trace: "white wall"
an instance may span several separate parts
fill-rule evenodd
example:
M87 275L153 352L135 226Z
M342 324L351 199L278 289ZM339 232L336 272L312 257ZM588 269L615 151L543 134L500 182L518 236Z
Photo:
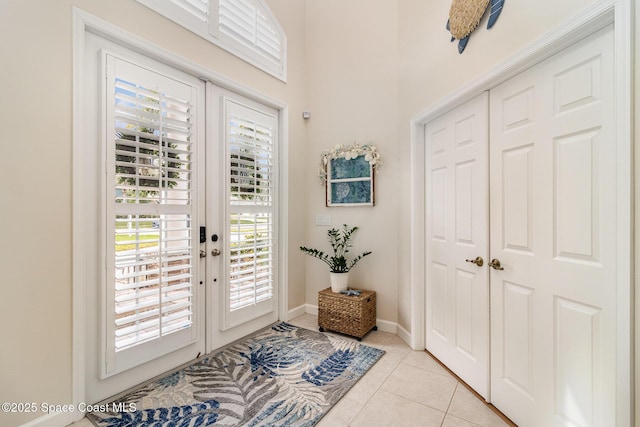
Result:
M396 1L343 0L324 0L306 2L306 44L308 84L308 106L312 116L307 123L308 147L304 180L307 191L307 200L304 212L306 233L302 245L330 251L326 234L328 227L315 225L315 214L331 215L333 227L341 228L344 223L361 228L355 233L353 255L369 249L372 253L352 270L350 277L350 287L377 291L377 318L396 323L397 309L398 187L406 184L397 182L397 163L396 113L397 107L396 76L397 50ZM317 175L321 152L338 144L349 145L355 143L374 143L381 154L384 164L375 178L375 207L325 207L325 188ZM329 286L327 266L317 260L307 256L306 263L306 302L317 306L317 292Z
M0 266L3 272L0 291L0 402L30 402L56 404L72 403L72 111L72 9L73 5L162 47L289 105L291 113L289 124L291 178L289 196L292 202L288 232L293 246L297 245L303 234L303 218L297 214L299 204L304 198L303 172L306 147L304 123L301 116L305 83L304 2L268 0L269 5L284 27L289 38L288 51L288 84L271 77L172 23L132 0L2 0L0 4L0 84L2 88L0 99L1 158L4 169L0 192L3 196L0 220L4 228L0 250ZM289 308L304 304L304 266L299 262L287 262L290 283ZM13 426L41 416L41 412L30 414L8 414L0 411L0 425Z

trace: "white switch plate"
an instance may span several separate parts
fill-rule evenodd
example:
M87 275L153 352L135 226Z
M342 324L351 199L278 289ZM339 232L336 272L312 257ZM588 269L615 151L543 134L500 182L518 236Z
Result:
M331 224L331 217L330 215L326 215L316 214L316 218L315 223L318 226L330 226Z

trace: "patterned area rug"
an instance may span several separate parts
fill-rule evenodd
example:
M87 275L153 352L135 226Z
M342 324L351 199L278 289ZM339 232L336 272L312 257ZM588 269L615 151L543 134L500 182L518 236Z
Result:
M385 351L287 324L280 323L263 332L241 341L172 374L143 386L105 406L110 409L121 408L122 412L94 412L87 415L97 426L199 426L214 425L237 426L313 426L345 394L384 353Z

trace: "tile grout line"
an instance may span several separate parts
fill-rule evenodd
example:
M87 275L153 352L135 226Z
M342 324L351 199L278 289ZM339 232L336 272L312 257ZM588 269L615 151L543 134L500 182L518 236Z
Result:
M425 348L424 352L428 354L432 359L448 372L462 385L476 398L484 405L493 412L503 421L510 427L519 427L512 421L496 407L482 398L482 396L451 370L443 363L437 358L427 350Z
M374 393L372 393L370 397L363 403L361 407L349 422L348 424L350 427L352 423L365 408L366 406L369 402L381 389L384 384L388 381L391 376L402 362L402 360L398 362L398 363L387 375L386 373L386 378L382 382L377 388ZM389 354L385 349L385 354Z
M460 383L459 381L456 381L456 385L451 396L449 403L444 413L444 416L440 427L444 427L443 426L448 414L449 414L449 409L450 409L455 395Z

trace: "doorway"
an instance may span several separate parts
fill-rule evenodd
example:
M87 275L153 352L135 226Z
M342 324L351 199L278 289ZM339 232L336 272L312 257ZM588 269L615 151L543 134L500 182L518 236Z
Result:
M82 148L84 163L73 172L84 188L82 207L85 263L82 281L85 285L84 309L85 384L86 396L82 401L96 403L181 365L278 320L280 281L279 212L280 110L251 97L198 78L177 66L177 61L161 61L124 47L120 42L87 32L85 36L83 103L87 107L83 116L84 144Z

